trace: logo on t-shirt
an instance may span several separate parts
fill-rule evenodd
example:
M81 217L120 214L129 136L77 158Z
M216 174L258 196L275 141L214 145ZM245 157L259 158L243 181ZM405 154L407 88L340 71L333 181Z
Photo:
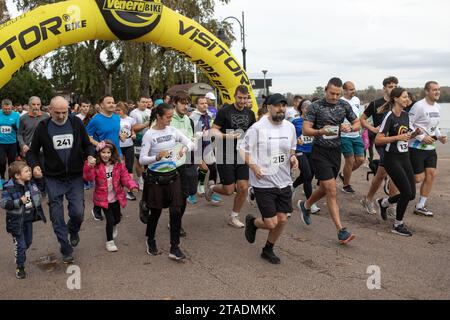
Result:
M244 130L245 131L248 129L249 125L249 117L248 115L236 114L232 114L231 117L231 122L232 128L239 128Z

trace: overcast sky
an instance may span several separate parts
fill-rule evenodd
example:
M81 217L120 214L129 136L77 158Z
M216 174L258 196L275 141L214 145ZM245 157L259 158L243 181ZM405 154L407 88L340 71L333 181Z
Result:
M450 1L446 0L316 0L312 1L290 0L268 1L231 0L230 4L217 7L216 17L224 18L230 15L240 18L244 10L246 24L247 70L251 78L263 78L262 70L269 70L267 77L274 79L272 91L300 93L312 93L317 86L325 86L329 78L337 76L344 80L353 80L358 88L365 88L371 85L381 89L383 79L390 74L398 77L402 86L410 87L423 86L427 80L437 80L443 85L450 85ZM242 44L236 41L231 48L233 52L242 62ZM235 22L235 33L239 34L238 22Z
M263 78L262 70L268 70L267 77L273 79L272 92L312 93L317 86L324 86L329 78L337 76L344 80L353 80L358 88L366 88L370 85L381 88L381 82L386 76L393 75L398 77L402 86L409 87L421 87L428 80L437 80L442 85L450 85L450 17L450 0L313 0L281 0L277 1L259 0L231 0L230 4L216 7L216 17L222 19L230 15L241 18L241 12L245 11L246 23L247 70L250 78ZM233 53L242 62L242 55L238 23L234 21L234 29L238 40L232 46Z

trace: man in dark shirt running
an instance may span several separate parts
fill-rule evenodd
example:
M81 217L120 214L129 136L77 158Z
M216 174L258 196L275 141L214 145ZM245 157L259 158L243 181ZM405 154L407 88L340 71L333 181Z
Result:
M302 131L304 136L314 136L315 138L313 143L312 156L314 171L317 178L320 182L320 187L311 196L307 201L299 201L300 215L306 226L311 224L310 210L312 205L321 199L326 196L329 210L334 223L338 232L338 239L341 244L346 244L356 237L348 231L341 225L336 193L336 178L340 170L341 156L340 148L341 144L340 136L341 132L345 133L358 131L360 127L359 120L348 103L340 99L342 92L342 81L338 78L332 78L328 83L326 87L326 97L315 102L309 108L305 118ZM343 124L345 119L349 120L350 124Z

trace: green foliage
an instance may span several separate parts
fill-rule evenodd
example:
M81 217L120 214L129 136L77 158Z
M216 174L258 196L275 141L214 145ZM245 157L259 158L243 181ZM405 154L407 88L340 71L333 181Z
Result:
M12 100L14 103L18 102L23 104L28 102L29 97L34 96L39 96L41 99L44 105L49 103L51 99L55 94L55 92L49 80L40 74L31 71L27 65L15 74L10 82L0 90L0 95L1 99L7 98Z

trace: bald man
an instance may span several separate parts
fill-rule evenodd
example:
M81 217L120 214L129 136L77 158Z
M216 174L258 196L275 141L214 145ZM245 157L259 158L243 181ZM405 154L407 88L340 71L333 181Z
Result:
M30 149L27 154L29 163L33 170L33 176L40 179L42 175L39 153L42 147L44 155L44 167L45 183L47 188L50 216L54 231L60 244L64 263L73 263L73 248L79 244L79 232L84 216L84 198L83 167L86 155L91 166L95 166L94 150L81 120L77 117L69 114L69 103L62 97L58 96L53 98L50 104L50 112L51 118L41 121L38 125L34 134ZM68 208L69 222L65 224L63 201L64 195L69 203Z

